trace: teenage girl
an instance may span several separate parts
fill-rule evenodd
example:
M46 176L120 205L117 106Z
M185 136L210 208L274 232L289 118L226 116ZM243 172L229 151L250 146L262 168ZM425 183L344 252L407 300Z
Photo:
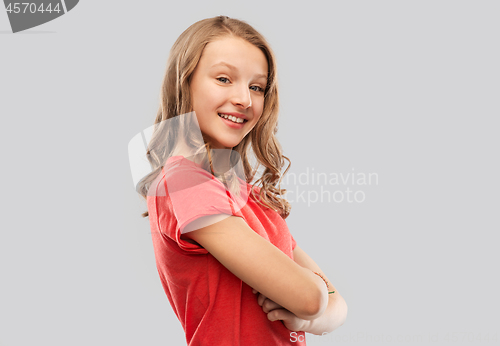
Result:
M278 95L275 57L265 39L247 23L223 15L195 23L182 33L171 49L161 93L161 103L155 122L155 129L148 148L148 158L154 171L140 181L137 189L147 200L148 211L143 216L149 216L157 267L163 287L171 305L185 332L188 345L305 345L305 332L319 335L330 332L344 323L348 311L345 301L318 266L296 243L283 220L289 215L290 205L282 196L285 190L279 188L285 158L275 135L278 121ZM256 174L249 161L250 149L264 169L262 176L250 185ZM235 166L235 156L245 175L220 179ZM185 129L192 129L189 124L199 126L202 142L197 142ZM246 195L245 204L237 206L236 199ZM195 121L179 117L187 114L195 115ZM172 126L177 118L184 125Z

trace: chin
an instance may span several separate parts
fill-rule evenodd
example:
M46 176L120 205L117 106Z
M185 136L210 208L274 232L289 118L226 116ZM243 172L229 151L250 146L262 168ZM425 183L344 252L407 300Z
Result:
M227 148L231 149L238 145L241 141L242 140L227 140L223 141L218 141L218 147L224 148L228 149Z
M218 144L220 145L215 148L217 149L232 149L238 145L240 143L220 143L222 144Z

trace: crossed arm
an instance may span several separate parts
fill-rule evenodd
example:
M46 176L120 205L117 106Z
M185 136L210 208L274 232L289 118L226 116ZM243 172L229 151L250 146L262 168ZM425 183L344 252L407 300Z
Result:
M314 261L302 250L297 245L293 252L295 260L291 259L275 246L253 231L242 218L227 215L221 220L220 216L207 216L203 222L210 218L219 218L216 223L208 222L203 223L209 225L183 234L182 238L194 240L208 251L222 264L230 271L264 297L263 302L268 299L263 309L271 313L269 319L278 314L277 319L282 319L286 327L315 334L332 331L343 323L346 317L347 309L346 303L331 283L329 291L335 290L334 294L329 294L323 280L312 271L320 273L329 281Z
M346 319L348 310L346 302L319 267L297 244L293 252L294 261L301 266L309 269L322 275L329 284L327 291L335 293L329 294L328 304L322 315L314 319L310 320L301 319L289 311L260 293L254 290L254 293L258 293L258 303L271 321L282 320L285 326L292 331L302 331L317 335L321 335L324 333L330 333L344 323Z

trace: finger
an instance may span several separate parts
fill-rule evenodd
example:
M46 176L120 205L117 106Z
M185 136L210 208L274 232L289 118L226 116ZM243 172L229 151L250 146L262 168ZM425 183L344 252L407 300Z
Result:
M291 312L285 309L275 309L277 310L273 310L267 314L267 316L270 321L285 320L289 319L292 314Z
M262 306L264 302L267 298L267 297L262 294L259 294L259 295L257 300L259 305Z
M265 313L268 313L273 310L283 308L282 306L273 301L269 299L266 299L263 304L262 307L262 308Z
M252 293L255 294L258 292L254 289L252 289Z

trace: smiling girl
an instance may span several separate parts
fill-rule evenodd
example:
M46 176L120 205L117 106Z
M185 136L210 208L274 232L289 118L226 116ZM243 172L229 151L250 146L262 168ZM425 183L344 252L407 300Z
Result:
M223 16L198 21L183 32L172 47L162 88L161 103L155 122L155 130L148 147L148 157L154 171L139 182L138 190L147 200L148 211L142 215L149 217L158 272L167 297L185 332L188 345L305 345L304 332L320 335L331 332L345 321L347 308L344 300L315 262L297 245L284 220L289 215L290 205L282 196L285 190L279 188L285 157L276 138L278 115L278 90L275 58L267 42L257 31L244 22ZM257 173L249 163L250 149L264 169L262 176L250 185ZM232 174L239 166L244 174ZM196 139L196 129L201 133L201 141ZM179 120L179 126L173 126L173 120Z

